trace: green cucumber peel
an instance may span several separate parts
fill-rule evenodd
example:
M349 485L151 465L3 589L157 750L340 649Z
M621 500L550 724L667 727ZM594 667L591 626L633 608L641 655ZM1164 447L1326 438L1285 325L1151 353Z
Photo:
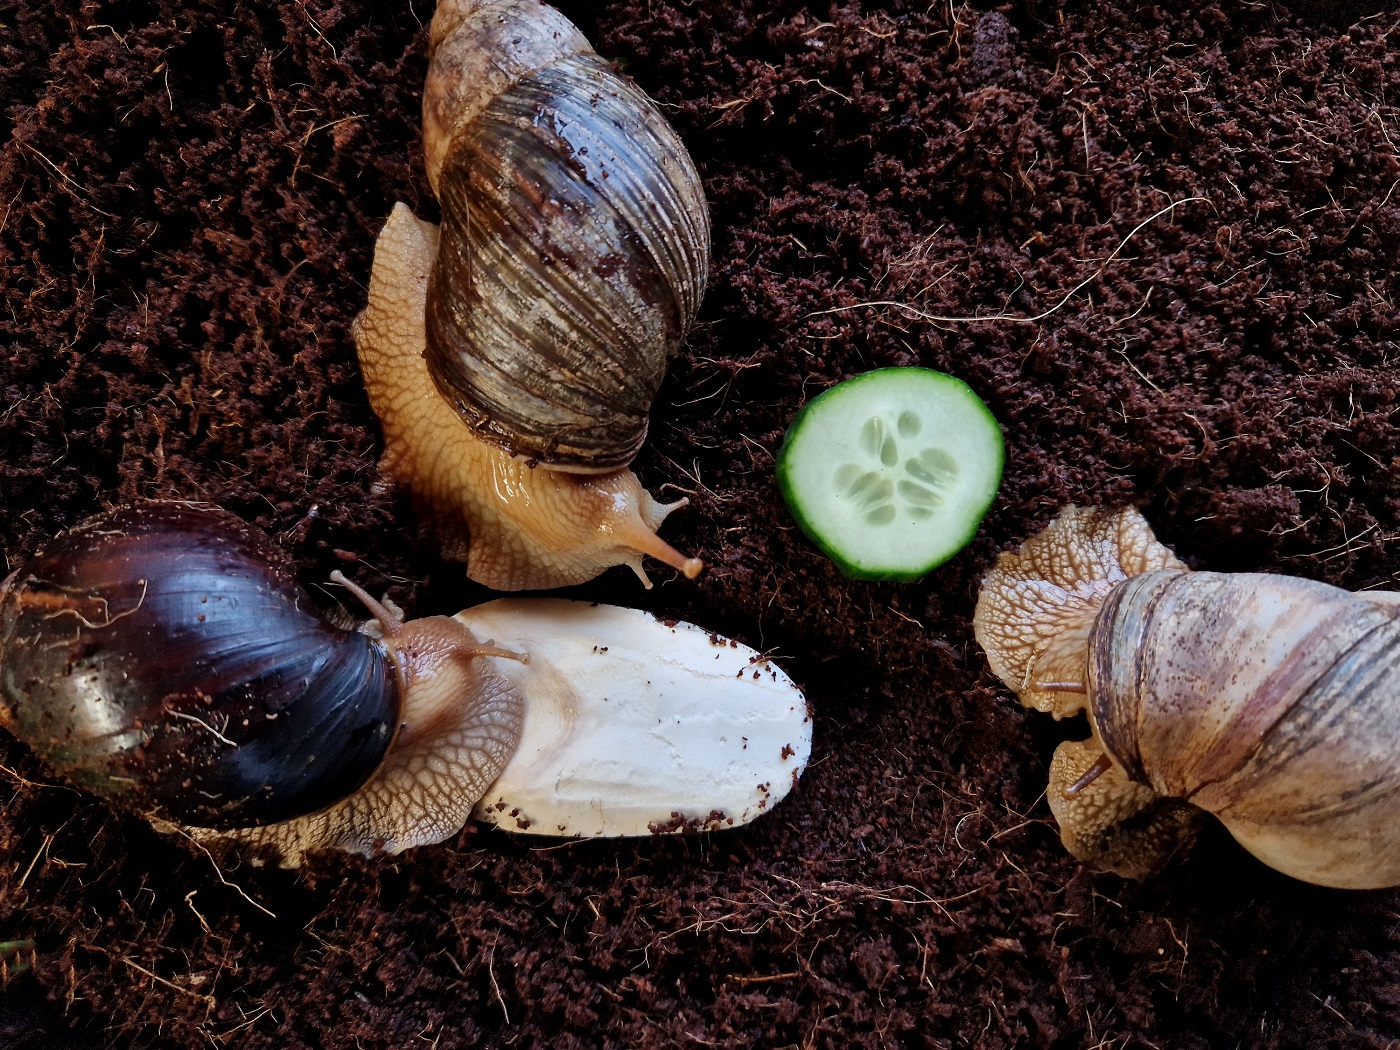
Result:
M836 384L805 405L792 421L777 459L776 477L785 501L804 533L849 577L862 580L917 581L969 544L999 489L1004 462L1004 443L999 425L987 407L962 380L921 366L876 369Z

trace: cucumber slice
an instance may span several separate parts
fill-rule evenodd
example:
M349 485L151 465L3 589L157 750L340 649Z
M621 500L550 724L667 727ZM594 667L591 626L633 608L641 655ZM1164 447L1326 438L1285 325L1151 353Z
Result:
M778 456L776 471L780 491L801 528L847 575L855 579L912 581L922 577L969 544L999 489L1005 449L1000 428L987 407L962 380L918 366L874 370L837 384L808 403L793 420Z

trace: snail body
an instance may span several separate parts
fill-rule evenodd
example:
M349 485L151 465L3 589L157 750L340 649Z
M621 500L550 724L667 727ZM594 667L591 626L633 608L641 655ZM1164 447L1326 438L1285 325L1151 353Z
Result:
M585 582L613 565L626 564L650 587L641 559L648 553L692 577L700 571L700 561L685 557L655 534L656 527L686 500L660 505L628 469L587 475L531 467L527 460L479 438L440 394L427 365L424 302L438 239L437 227L415 219L404 205L397 205L378 239L367 307L354 326L367 393L386 435L381 470L412 490L418 508L441 538L443 556L467 562L469 577L498 590L540 589Z
M384 473L412 490L444 540L444 555L467 559L469 575L498 589L557 586L587 579L613 564L640 566L641 553L655 554L693 576L701 567L655 539L654 530L672 508L656 505L627 468L645 439L651 402L700 305L706 281L710 233L707 207L693 163L673 131L640 91L615 74L562 15L535 0L444 0L433 17L424 105L424 150L429 181L443 208L441 233L397 206L377 244L368 306L355 332L370 399L385 431ZM492 565L491 546L512 552ZM561 480L560 475L585 475L590 484ZM470 539L459 537L463 517ZM603 504L629 505L615 513Z
M993 669L1027 704L1063 717L1086 710L1093 736L1061 745L1052 761L1049 799L1069 850L1087 862L1138 877L1155 870L1183 840L1201 809L1215 815L1246 849L1274 868L1305 881L1351 889L1400 885L1400 762L1395 757L1400 728L1400 603L1388 593L1355 594L1320 583L1286 576L1190 572L1153 538L1145 522L1132 509L1115 513L1071 508L1018 551L1004 554L983 584L974 625Z
M792 787L810 748L810 726L801 692L750 649L686 624L588 603L524 600L409 621L333 572L374 617L357 631L338 627L318 612L290 572L290 563L264 535L226 512L198 504L154 502L103 514L54 540L0 585L0 723L65 778L168 831L268 851L292 867L311 849L390 854L451 837L473 816L535 833L629 835L748 822ZM510 634L516 649L478 641L482 629Z

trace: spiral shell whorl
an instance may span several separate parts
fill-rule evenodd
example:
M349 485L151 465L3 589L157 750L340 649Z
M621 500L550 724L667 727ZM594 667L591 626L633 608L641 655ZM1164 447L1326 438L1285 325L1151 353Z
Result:
M425 100L425 151L443 210L443 232L429 287L427 315L428 361L438 386L480 438L558 469L598 473L628 464L645 439L651 402L699 307L707 276L710 229L699 177L676 134L641 92L615 74L551 8L509 0L468 13L446 12L458 24L449 32L434 27L435 51ZM514 34L508 29L527 14L550 23ZM456 78L481 70L484 81L468 95ZM500 62L482 58L483 48L506 46Z
M473 122L478 112L519 79L570 54L593 52L587 40L558 10L533 0L440 0L430 28L430 65L423 98L423 126L425 163L430 186L438 194L441 169L454 137Z

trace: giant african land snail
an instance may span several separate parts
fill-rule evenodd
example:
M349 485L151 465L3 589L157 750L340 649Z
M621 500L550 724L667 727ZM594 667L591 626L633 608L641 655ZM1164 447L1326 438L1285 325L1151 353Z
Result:
M376 619L358 632L326 623L291 575L288 560L261 533L221 510L193 504L157 503L121 509L66 532L0 584L0 722L70 780L170 829L184 825L193 836L269 847L291 866L312 848L391 853L448 838L473 815L516 831L557 835L628 835L743 824L790 790L810 750L810 724L802 696L785 676L747 648L687 624L661 621L641 612L559 600L506 599L447 616L408 621L342 579ZM478 642L487 630L504 643Z
M693 577L702 567L654 535L664 517L685 502L658 505L627 467L644 440L651 401L700 304L708 268L709 216L698 176L683 145L644 94L616 75L565 17L535 0L442 0L432 21L429 72L424 91L424 148L428 178L443 207L442 233L397 205L376 246L368 306L354 329L366 386L385 433L384 473L413 490L420 509L434 521L447 557L467 560L469 576L498 589L542 588L583 582L612 565L629 564L647 584L641 555L653 555Z
M1191 572L1155 539L1140 515L1131 509L1114 513L1070 507L1018 551L1003 554L983 584L973 625L993 670L1028 705L1062 718L1086 710L1093 736L1060 745L1052 762L1048 797L1068 849L1090 864L1140 878L1162 864L1201 809L1214 813L1243 845L1267 864L1299 879L1348 889L1400 885L1400 593L1351 593L1321 583L1276 575Z

